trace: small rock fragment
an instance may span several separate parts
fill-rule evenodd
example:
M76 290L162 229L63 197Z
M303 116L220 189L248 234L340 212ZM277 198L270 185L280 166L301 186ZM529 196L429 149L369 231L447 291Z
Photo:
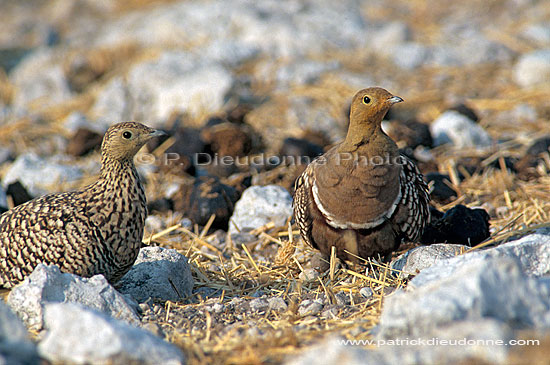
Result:
M292 198L288 191L279 186L272 185L266 186L253 186L245 190L239 200L235 205L235 209L229 223L229 232L234 233L241 231L249 231L262 226L270 222L274 222L276 226L283 226L288 218L292 215Z
M127 274L117 283L117 287L120 292L131 296L140 303L146 301L149 297L175 302L182 301L191 295L194 281L192 277L191 271L186 257L174 250L160 247L144 247L140 251L138 256L133 266Z
M480 208L472 209L462 205L457 205L448 211L439 219L432 220L426 227L422 236L420 242L424 244L439 243L451 243L465 245L472 247L482 242L490 236L489 227L489 215L485 210Z
M45 309L45 326L47 330L46 334L38 346L40 355L52 363L62 363L85 364L93 363L112 364L126 364L130 363L143 364L185 364L185 359L180 349L162 340L148 331L134 327L91 309L72 303L56 303L47 305Z

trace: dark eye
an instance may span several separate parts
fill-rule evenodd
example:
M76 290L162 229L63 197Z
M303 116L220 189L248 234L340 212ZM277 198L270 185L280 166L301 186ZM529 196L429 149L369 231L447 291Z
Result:
M371 98L368 96L364 96L363 99L363 103L365 104L369 104L371 102Z
M122 138L129 139L132 137L132 133L128 131L124 131L122 136L124 137Z

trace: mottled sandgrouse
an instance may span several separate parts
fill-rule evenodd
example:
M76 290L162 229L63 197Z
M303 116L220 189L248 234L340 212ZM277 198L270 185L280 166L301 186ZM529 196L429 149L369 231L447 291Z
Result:
M381 88L374 87L361 90L354 96L351 107L349 128L346 138L310 164L295 182L294 213L303 241L329 256L333 245L336 249L336 254L339 258L356 262L358 258L379 257L386 258L404 241L417 241L429 219L429 198L426 184L413 162L399 153L397 144L381 130L382 119L393 104L404 100Z
M88 277L98 274L103 274L109 282L113 283L120 279L133 265L141 246L145 218L147 214L145 194L133 161L134 156L143 145L152 138L165 133L134 122L126 122L111 126L104 136L101 149L102 163L100 177L96 182L80 190L43 196L13 208L0 216L0 287L11 288L31 273L38 263L55 264L63 271Z

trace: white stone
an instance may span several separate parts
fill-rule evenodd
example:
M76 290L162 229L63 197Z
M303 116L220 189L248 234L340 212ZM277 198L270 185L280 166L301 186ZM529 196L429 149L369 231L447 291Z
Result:
M140 323L136 312L137 304L133 300L122 295L113 288L102 275L97 275L90 278L84 278L68 273L62 273L56 265L47 266L39 264L30 276L25 279L21 284L12 289L8 297L8 304L25 323L30 329L39 330L43 327L43 309L46 304L54 302L66 302L77 303L106 313L114 317L136 325Z
M543 49L522 55L514 67L514 79L521 87L530 87L538 85L546 85L550 84L550 49Z
M194 114L198 114L202 112L218 112L223 105L225 96L233 84L233 75L220 64L204 62L196 59L190 54L185 52L165 52L157 60L149 61L138 64L131 69L128 78L128 89L131 93L133 104L133 119L152 121L153 126L165 121L174 111L187 112Z
M491 146L492 140L490 136L481 126L462 114L455 111L446 111L430 124L430 130L434 139L434 145L438 146L449 143L458 148L464 148L473 147L482 148Z
M24 325L3 301L0 298L0 364L31 364L38 363L38 359L35 345L29 340L27 331Z
M428 246L421 246L410 250L405 253L392 262L392 269L401 271L405 275L415 275L422 270L431 266L441 261L457 256L457 255L470 249L468 246L455 244L433 244Z
M194 282L188 262L187 258L173 249L168 249L160 247L144 247L140 251L138 256L133 266L127 274L117 283L117 287L120 292L131 296L139 302L145 302L149 297L165 300L169 300L175 302L184 300L191 295Z
M514 258L477 259L464 264L454 272L408 292L399 291L386 298L380 321L380 338L391 338L409 336L421 336L432 331L436 328L442 328L459 320L474 321L485 319L495 319L507 325L517 328L527 328L550 329L550 280L529 277L522 273L519 263Z
M458 256L445 260L439 260L427 269L423 270L409 283L409 287L419 287L444 278L452 274L471 262L478 261L486 261L492 258L503 258L507 257L516 259L519 263L522 271L528 275L539 276L548 275L550 272L550 230L546 229L540 229L537 233L531 234L517 240L511 241L493 248L482 250L476 250L466 254Z
M31 195L38 196L55 191L59 184L66 182L74 182L82 177L82 171L74 165L62 164L57 161L53 158L48 159L40 157L33 153L29 153L18 156L6 173L2 182L5 186L19 180L24 187L28 190Z
M99 129L103 130L102 134L113 124L119 122L128 120L132 116L133 106L130 92L123 78L118 76L108 82L99 93L91 110L90 114L95 121L94 125Z
M130 363L143 364L168 364L173 365L185 363L185 359L180 349L173 345L165 342L148 331L134 327L91 309L72 303L56 303L46 305L44 319L47 332L43 339L38 346L39 352L42 357L53 363L90 364L126 364Z
M253 186L246 189L239 200L235 205L234 211L229 223L229 234L236 233L240 231L249 231L262 226L270 222L274 222L276 226L283 226L287 220L292 214L292 198L288 191L280 186L272 185L266 186Z
M21 62L11 73L10 78L15 87L15 93L13 101L13 105L16 110L31 109L40 109L60 103L69 99L72 95L71 91L61 65L60 58L54 51L48 48L44 48L36 51L26 57Z

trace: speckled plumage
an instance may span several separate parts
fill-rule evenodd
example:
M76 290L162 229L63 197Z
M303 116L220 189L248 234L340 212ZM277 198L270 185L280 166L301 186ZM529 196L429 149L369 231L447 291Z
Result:
M142 240L144 224L147 213L145 193L132 159L137 152L148 140L163 133L134 122L127 122L114 125L107 130L102 143L102 164L100 177L96 182L80 190L76 191L46 195L13 208L0 216L0 287L10 288L20 282L31 273L38 263L56 264L64 271L87 277L102 273L112 283L118 281L132 266L139 252Z
M326 255L330 254L333 245L339 258L354 261L358 258L385 257L398 248L402 240L417 241L429 219L429 197L426 184L414 163L400 153L394 141L381 130L382 119L393 104L403 100L380 88L370 88L359 91L354 97L350 114L350 124L346 139L312 162L295 182L294 213L303 241Z

